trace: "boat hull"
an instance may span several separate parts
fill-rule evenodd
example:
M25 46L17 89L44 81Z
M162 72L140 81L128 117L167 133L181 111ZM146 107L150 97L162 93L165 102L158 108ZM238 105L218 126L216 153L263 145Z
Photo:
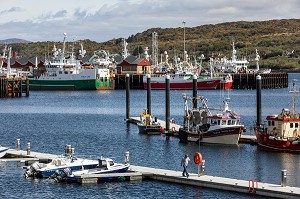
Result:
M32 90L108 90L113 89L109 86L111 85L111 81L108 77L105 81L102 79L95 79L75 80L50 80L34 79L30 79L29 82L29 89Z
M220 83L220 80L208 80L204 81L198 81L197 84L197 89L210 90L215 90ZM185 90L189 89L193 89L193 83L192 81L172 82L172 80L170 80L170 89ZM151 81L151 89L158 90L165 89L166 87L166 86L165 82L157 82L153 81L152 83ZM143 85L144 89L147 89L147 83L144 83Z
M121 173L125 173L128 171L129 167L128 163L127 165L121 165L113 166L107 170L102 168L96 168L89 170L84 170L75 172L71 175L62 180L61 182L73 183L78 182L78 180L81 176L82 175L87 175L100 174L104 174ZM103 177L98 177L98 181L108 181L112 179L113 179L113 177L107 176Z
M162 127L158 125L143 125L138 123L139 133L146 134L150 134L152 135L157 134L157 135L161 134L162 130Z
M256 136L258 145L262 147L267 148L274 150L290 152L300 152L300 140L287 140L277 139L271 136L266 135L268 134L259 133L258 130L254 130L256 131Z
M6 151L7 153L8 148L4 147L0 147L0 157L1 159L4 155L5 157Z
M199 135L197 132L187 131L186 129L180 128L179 131L179 137L181 142L199 142L203 143L222 144L234 145L238 144L241 134L243 131L243 127L241 126L236 126L234 127L229 127L218 129L213 130L209 130L206 132Z
M77 171L82 169L83 166L86 169L92 169L96 167L97 167L98 163L94 163L96 164L83 165L69 166L67 166L59 167L51 169L44 170L40 170L36 172L36 176L35 177L43 178L47 178L52 176L56 171L61 171L65 169L65 168L69 168L73 171Z

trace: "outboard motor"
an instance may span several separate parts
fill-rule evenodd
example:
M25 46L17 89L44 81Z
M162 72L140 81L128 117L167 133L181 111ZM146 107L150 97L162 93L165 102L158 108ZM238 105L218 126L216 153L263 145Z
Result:
M72 175L72 172L70 168L66 168L61 171L56 171L54 178L56 182L61 182L65 181L68 176Z
M31 164L24 173L24 177L26 178L30 177L34 177L34 176L38 169L42 168L41 167L38 162L35 162Z

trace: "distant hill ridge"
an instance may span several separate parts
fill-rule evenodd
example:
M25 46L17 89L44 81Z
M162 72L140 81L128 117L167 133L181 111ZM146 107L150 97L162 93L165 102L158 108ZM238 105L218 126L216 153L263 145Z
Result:
M232 47L231 45L234 40L238 58L245 57L250 61L250 57L255 55L256 48L261 58L259 63L261 68L270 68L273 70L300 70L300 19L282 19L280 20L252 21L245 21L227 22L216 24L210 24L193 27L185 27L185 48L191 61L199 58L203 54L205 58L203 65L207 67L210 58L214 58L231 57ZM149 47L149 54L152 54L152 33L157 32L158 54L159 59L167 50L169 61L173 62L175 56L183 58L183 27L173 28L162 28L158 27L149 29L126 38L128 51L133 55L143 57L145 47ZM10 39L0 41L0 49L2 48L1 43L5 42L10 44L19 57L24 57L31 58L37 56L42 58L50 54L54 43L57 48L62 48L62 42L53 42L49 41L37 42L31 42L24 40ZM86 39L80 41L83 45L88 55L92 56L95 50L104 50L112 54L122 54L123 44L122 38L111 38L113 39L100 43ZM80 47L77 42L75 46L74 52L78 55ZM252 59L249 65L255 67L255 63ZM69 47L72 41L67 41Z
M9 38L11 39L0 40L0 44L8 44L23 43L31 43L31 42L26 40L15 38Z

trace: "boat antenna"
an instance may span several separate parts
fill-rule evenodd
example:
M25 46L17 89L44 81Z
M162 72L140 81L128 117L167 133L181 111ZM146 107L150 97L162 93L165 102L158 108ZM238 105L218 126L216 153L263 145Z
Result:
M295 79L293 79L292 82L292 86L289 92L292 93L292 114L295 114L295 99L296 95L299 91L299 90L296 85L297 80Z
M62 55L61 59L63 59L60 61L63 61L65 54L64 56L65 52L65 45L66 41L67 33L64 33L63 46Z

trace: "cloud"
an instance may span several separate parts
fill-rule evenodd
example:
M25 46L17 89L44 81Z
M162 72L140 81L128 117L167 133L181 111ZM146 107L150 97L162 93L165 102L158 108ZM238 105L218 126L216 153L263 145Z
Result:
M0 11L0 15L7 14L8 13L12 13L21 11L23 10L19 7L11 7L11 8L6 10Z
M37 5L38 0L28 0L24 1L10 0L0 13L0 24L1 32L0 39L6 39L12 37L17 37L32 41L61 41L63 32L68 32L68 38L87 39L98 41L106 41L113 38L127 37L133 34L139 33L151 28L161 27L162 28L171 28L182 27L182 21L186 21L186 27L193 27L208 24L213 24L232 21L254 21L261 20L299 18L300 1L294 0L287 0L284 2L280 0L241 0L188 0L184 1L180 0L93 0L86 1L72 0L55 0L43 2L43 7Z

